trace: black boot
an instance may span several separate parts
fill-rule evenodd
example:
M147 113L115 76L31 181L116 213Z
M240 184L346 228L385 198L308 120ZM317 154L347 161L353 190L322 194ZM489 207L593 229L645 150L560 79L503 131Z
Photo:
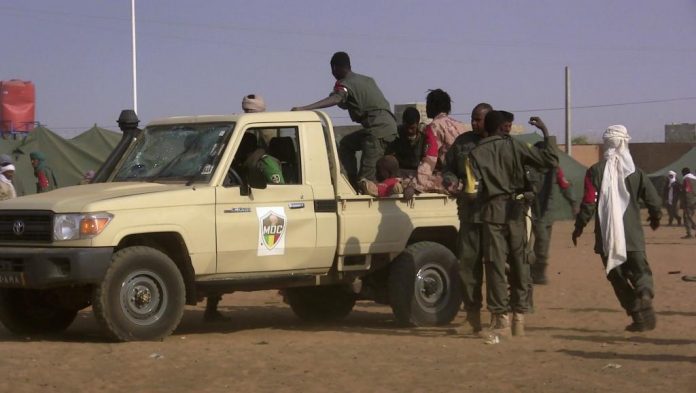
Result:
M654 330L656 327L656 315L653 308L651 307L648 309L642 310L641 312L643 316L644 324L644 330L642 331L647 331Z
M631 332L640 332L645 331L645 322L643 318L643 315L640 311L630 312L633 322L625 327L625 330Z
M640 295L641 311L644 323L645 331L654 330L656 327L656 315L653 308L652 303L652 296L649 292L645 291Z
M641 332L653 330L656 328L656 315L652 306L652 295L646 291L641 294L637 301L639 302L639 310L631 313L631 316L634 322L626 327L626 331L637 332Z
M218 304L223 296L220 295L212 295L207 298L207 302L206 307L204 314L204 321L209 322L217 322L229 320L229 318L221 314L218 310Z
M532 282L537 285L546 285L548 282L546 275L547 264L543 263L535 263L531 265L531 272Z

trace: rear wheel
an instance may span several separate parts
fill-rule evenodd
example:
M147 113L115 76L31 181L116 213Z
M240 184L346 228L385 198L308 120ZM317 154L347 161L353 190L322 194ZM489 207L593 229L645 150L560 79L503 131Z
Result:
M391 264L388 282L389 302L396 319L400 325L411 326L425 326L440 325L450 323L457 314L462 300L461 295L461 281L458 275L458 264L456 258L452 252L441 244L430 242L419 242L408 246Z
M1 289L0 294L0 322L10 331L15 334L35 334L56 333L67 329L74 320L78 312L77 308L67 308L58 303L55 291L47 290L19 289Z
M287 300L295 314L300 318L307 321L320 322L339 320L346 317L352 310L356 300L356 296L347 287L339 285L306 287L289 288L285 290Z
M121 250L114 254L112 262L102 282L95 290L93 304L94 313L98 321L113 338L120 341L158 340L170 335L178 325L183 315L185 300L185 287L182 276L174 262L165 254L158 250L143 246L133 246Z

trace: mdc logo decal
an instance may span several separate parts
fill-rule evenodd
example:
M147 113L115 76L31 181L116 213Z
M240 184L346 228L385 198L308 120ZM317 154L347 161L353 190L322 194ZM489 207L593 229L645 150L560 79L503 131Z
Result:
M257 255L261 256L272 255L284 255L285 247L285 235L288 225L288 220L283 207L261 207L257 209L257 213L259 228L259 241Z
M279 215L274 212L269 212L266 216L262 218L262 224L263 242L267 249L271 250L276 246L283 235L285 231L285 217Z

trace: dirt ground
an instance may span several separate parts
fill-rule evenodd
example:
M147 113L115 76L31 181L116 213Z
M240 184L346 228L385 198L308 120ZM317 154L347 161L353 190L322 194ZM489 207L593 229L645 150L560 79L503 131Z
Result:
M202 306L188 308L177 332L162 342L112 344L104 339L89 309L81 312L74 324L59 337L16 337L0 326L0 392L68 392L72 391L133 392L235 392L247 391L302 392L444 392L457 391L496 392L695 392L696 384L696 283L681 281L683 274L696 274L696 240L681 240L682 228L666 227L652 233L647 228L648 254L656 284L655 306L658 312L658 329L647 333L627 333L622 329L630 321L620 308L603 271L599 258L592 253L593 235L589 229L574 249L570 241L571 222L555 224L549 285L535 288L536 313L528 315L527 337L510 339L491 346L478 337L458 333L465 320L461 312L451 326L408 329L394 327L390 308L362 301L348 318L340 323L313 325L300 322L274 291L226 295L220 308L232 320L215 324L202 323Z

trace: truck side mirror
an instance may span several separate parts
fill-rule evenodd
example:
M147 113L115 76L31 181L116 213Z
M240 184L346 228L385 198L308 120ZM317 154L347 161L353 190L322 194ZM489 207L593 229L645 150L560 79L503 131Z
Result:
M258 165L254 165L252 169L249 171L248 182L248 187L256 189L263 189L267 188L267 182L265 176L262 172Z
M253 166L248 172L248 176L246 180L240 184L240 195L245 196L251 195L251 189L263 189L267 188L267 183L264 175L259 168Z

